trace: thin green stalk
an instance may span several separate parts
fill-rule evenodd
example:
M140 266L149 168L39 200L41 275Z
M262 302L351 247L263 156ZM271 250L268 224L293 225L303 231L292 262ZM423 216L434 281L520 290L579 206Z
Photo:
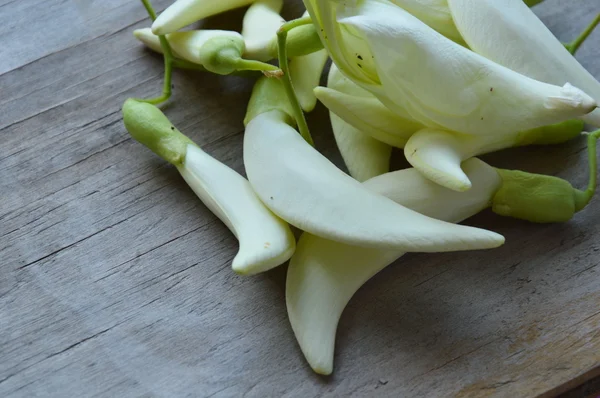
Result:
M311 146L315 146L312 138L304 115L293 87L288 64L286 41L288 32L295 27L313 23L309 16L290 21L281 26L277 33L278 43L278 52L279 66L283 73L282 80L287 96L292 108L300 134Z
M147 102L153 104L159 104L169 99L171 95L172 79L172 69L174 61L174 57L170 46L165 36L163 35L158 35L163 53L164 63L164 78L162 95L154 98L146 99L139 99L139 101ZM154 21L156 18L156 14L149 0L141 0L150 17Z
M589 180L587 189L584 191L585 205L589 203L594 195L596 189L597 183L597 141L600 136L600 129L588 135L587 143L588 149L589 175Z
M586 28L575 40L570 43L565 44L565 46L570 53L574 55L579 48L592 32L595 28L600 22L600 12L595 18Z
M266 72L265 74L269 76L270 72L274 72L275 76L280 75L282 70L279 67L263 62L255 60L243 59L239 59L236 63L238 70Z

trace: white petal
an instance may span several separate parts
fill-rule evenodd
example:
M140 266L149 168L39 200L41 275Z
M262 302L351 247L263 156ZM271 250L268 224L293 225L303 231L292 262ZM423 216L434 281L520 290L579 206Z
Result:
M233 271L243 274L253 274L270 269L287 261L294 252L295 240L288 225L266 208L256 195L247 180L236 172L207 154L195 146L189 144L184 163L179 169L180 173L192 189L208 208L223 221L239 240L239 250L232 264Z
M389 171L389 165L392 147L377 140L364 133L345 122L330 111L330 116L332 128L337 145L351 176L361 182Z
M174 32L190 24L213 15L214 15L250 4L254 0L177 0L161 13L154 22L152 26L152 30L154 34L161 35Z
M325 65L329 57L327 51L323 49L307 55L294 57L290 60L289 68L293 86L301 106L304 111L309 112L313 110L316 105L317 99L313 91L318 85Z
M243 43L243 38L239 33L231 31L221 30L194 30L190 31L170 33L166 36L173 51L177 53L182 58L194 63L205 64L206 60L201 57L200 52L200 48L209 40L218 37L227 37L239 43Z
M278 30L285 21L279 14L283 5L283 0L258 0L249 7L244 16L242 31L241 33L244 39L246 49L244 53L244 58L264 61L271 60L270 45Z
M289 318L296 337L309 364L317 373L328 374L332 373L336 328L343 310L353 295L368 279L403 255L403 251L370 249L346 245L304 233L298 242L298 246L288 268L286 287L286 301ZM462 166L473 183L473 187L467 194L450 191L424 178L415 169L403 170L385 174L363 184L372 192L386 196L400 204L429 216L452 222L457 222L469 217L488 207L493 196L501 184L500 178L494 169L477 159L471 159Z
M464 43L462 38L454 23L448 4L448 0L390 0L396 5L401 7L425 23L429 26L450 39L460 44Z
M158 36L153 34L150 28L144 28L142 29L136 29L133 33L135 38L137 39L150 49L154 51L162 54L162 50L159 38Z
M396 147L403 148L410 136L424 127L423 125L400 117L392 112L380 102L377 98L371 97L358 97L345 94L332 89L321 87L317 87L314 91L317 98L331 111L340 117L347 123L374 138L389 145Z
M404 149L404 153L406 158L410 164L422 173L429 179L447 188L460 192L465 191L471 188L471 182L461 168L461 164L463 160L461 141L452 134L442 131L431 129L423 129L412 136L408 141Z
M537 17L522 0L448 0L456 25L467 43L474 51L495 62L530 77L544 82L561 86L568 82L583 90L600 103L600 84L566 49L563 45ZM600 109L583 118L588 122L600 127Z
M454 225L429 218L398 205L383 197L370 193L359 183L344 173L302 139L296 131L284 122L286 116L277 110L258 115L248 123L244 139L244 161L248 178L258 196L273 212L296 227L313 234L346 243L369 247L396 248L411 251L447 251L497 247L503 243L503 237L492 232L474 228Z
M353 26L363 34L374 56L381 87L375 94L388 107L398 106L409 113L412 117L429 127L441 128L468 134L508 134L541 126L556 123L588 113L597 106L595 101L583 92L569 85L562 87L550 85L531 79L499 65L447 39L405 11L382 0L374 0L362 3L358 8L342 8L339 15L341 24Z

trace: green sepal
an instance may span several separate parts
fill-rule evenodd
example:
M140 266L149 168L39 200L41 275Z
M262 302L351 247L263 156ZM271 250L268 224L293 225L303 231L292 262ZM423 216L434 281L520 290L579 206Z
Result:
M278 110L289 116L289 121L285 121L292 126L295 126L293 115L293 110L287 96L284 86L280 79L263 76L257 80L253 88L250 100L249 101L244 121L245 126L253 119L260 114L274 110Z
M215 37L206 41L199 50L199 55L205 69L211 72L222 75L227 75L232 73L237 70L238 63L242 59L242 55L245 45L242 38L226 37Z
M499 215L540 223L564 222L570 220L576 212L581 208L582 192L576 189L566 180L551 176L530 173L514 170L496 169L502 179L502 185L493 198L492 203L492 210Z
M324 48L315 26L313 23L296 27L288 32L286 47L288 57L296 57L311 54ZM278 47L277 38L274 38L269 45L269 53L273 58L277 58Z
M530 7L532 7L544 1L545 0L524 0L525 4Z
M177 166L182 165L187 151L187 146L191 144L195 145L189 138L176 129L160 109L151 104L130 98L126 100L122 108L123 118L124 123L127 130L133 138L147 147L159 156L169 162Z
M584 121L577 119L572 119L556 124L544 126L522 132L518 136L516 140L515 146L538 145L546 145L561 144L579 136L584 129Z

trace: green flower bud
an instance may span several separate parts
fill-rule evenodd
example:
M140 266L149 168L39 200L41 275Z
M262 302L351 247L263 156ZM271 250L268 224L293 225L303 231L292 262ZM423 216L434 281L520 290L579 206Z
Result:
M496 169L504 182L493 198L492 205L492 210L499 215L516 218L538 223L562 222L570 220L576 212L582 209L588 203L584 192L573 188L569 182L563 179L551 176L530 173L514 170Z
M245 48L243 39L235 37L214 37L203 44L199 51L199 56L202 61L202 65L209 71L217 74L226 75L230 74L238 69L239 62L242 61L242 54Z
M175 165L180 165L184 162L187 146L191 144L195 145L191 140L176 129L160 109L151 104L133 99L127 99L122 107L123 119L124 123L127 130L133 138L147 147L162 158Z
M517 136L515 146L538 145L550 145L564 143L580 135L584 128L584 121L577 119L573 119L561 123L544 126L522 132Z

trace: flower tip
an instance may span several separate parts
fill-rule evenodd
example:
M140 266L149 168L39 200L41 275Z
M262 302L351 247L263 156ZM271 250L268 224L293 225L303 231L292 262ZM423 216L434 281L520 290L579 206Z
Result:
M315 373L322 375L327 376L331 375L333 368L332 370L332 366L327 366L317 365L315 366L311 366L311 367Z
M155 35L163 35L172 32L167 32L166 25L165 27L164 21L161 20L160 15L153 23L151 27L151 32Z
M562 109L567 108L580 109L587 113L593 111L598 105L595 100L583 91L567 82L562 88L560 96L552 96L547 99L546 106L549 109Z

